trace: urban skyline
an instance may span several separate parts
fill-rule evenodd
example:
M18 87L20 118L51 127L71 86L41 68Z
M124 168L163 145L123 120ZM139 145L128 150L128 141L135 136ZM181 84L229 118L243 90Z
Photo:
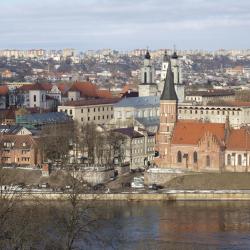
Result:
M177 2L158 0L138 1L134 2L130 0L125 2L114 0L108 1L92 0L83 1L76 0L69 2L62 0L35 2L31 0L3 0L0 4L0 20L2 24L0 28L1 35L0 42L0 49L24 49L35 48L54 49L68 47L73 47L79 50L97 49L107 47L125 51L148 46L152 49L172 48L175 43L178 49L201 49L214 50L222 48L229 49L244 49L248 48L250 17L249 13L250 3L242 0L236 2L221 0L216 1L194 0L182 0Z

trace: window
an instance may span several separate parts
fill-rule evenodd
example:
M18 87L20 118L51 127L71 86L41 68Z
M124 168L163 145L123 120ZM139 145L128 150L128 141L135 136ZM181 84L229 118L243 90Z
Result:
M94 115L93 120L95 120L95 116Z
M178 151L177 156L177 162L180 163L182 162L182 155L181 151Z
M83 109L81 109L81 113L83 113Z
M34 95L33 98L34 102L36 102L36 95Z
M227 156L227 165L231 165L231 155L229 153Z
M95 109L94 107L94 111L95 113Z
M88 108L88 112L90 112L90 108Z
M90 117L88 117L88 121L90 121Z
M210 156L207 155L206 158L206 167L210 167Z
M104 107L102 109L104 112Z
M193 154L193 162L196 163L197 163L198 160L198 156L196 150Z
M100 108L98 108L98 112L100 112Z
M83 116L81 119L82 123L83 121Z
M72 115L72 110L69 110L69 114Z
M147 83L147 74L148 73L144 72L144 83Z
M242 156L240 155L238 155L238 165L241 166L242 164Z

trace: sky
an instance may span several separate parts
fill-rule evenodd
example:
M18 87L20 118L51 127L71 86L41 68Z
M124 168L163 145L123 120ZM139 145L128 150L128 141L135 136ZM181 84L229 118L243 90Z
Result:
M149 47L150 49L171 48L176 45L177 49L197 49L214 50L222 48L229 49L246 49L250 47L250 0L244 0L0 0L0 49L26 49L35 48L52 49L73 48L83 51L94 49L109 48L127 51L132 49Z

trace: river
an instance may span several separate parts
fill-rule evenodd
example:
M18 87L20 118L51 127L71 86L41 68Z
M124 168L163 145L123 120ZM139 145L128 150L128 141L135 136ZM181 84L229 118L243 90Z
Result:
M217 202L213 201L201 202L197 201L193 202L189 201L182 202L99 202L95 205L97 210L101 213L103 217L98 226L96 233L103 243L102 247L93 240L90 246L84 247L90 250L103 249L122 249L126 250L143 249L222 249L250 249L250 202Z

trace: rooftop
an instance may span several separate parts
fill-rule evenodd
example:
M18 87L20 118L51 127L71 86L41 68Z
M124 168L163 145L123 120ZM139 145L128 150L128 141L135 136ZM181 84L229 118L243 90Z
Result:
M186 96L198 96L205 97L226 96L234 96L235 94L236 93L232 90L219 90L211 89L213 90L201 91L191 91L186 93Z
M173 144L188 145L197 145L200 139L204 136L206 132L209 132L215 136L220 142L224 142L225 130L225 124L219 123L205 123L193 121L194 122L186 121L178 121L175 126L173 134L172 141Z
M84 100L70 101L66 102L62 105L59 107L66 106L87 106L98 105L111 104L116 103L121 99L119 98L114 98L110 99L94 99Z
M244 128L240 128L242 129L235 129L230 131L230 134L227 143L227 149L230 150L250 150L250 131Z
M160 99L159 96L145 96L141 97L135 97L125 98L121 100L113 106L118 107L127 107L142 108L155 107L159 107L160 103Z

